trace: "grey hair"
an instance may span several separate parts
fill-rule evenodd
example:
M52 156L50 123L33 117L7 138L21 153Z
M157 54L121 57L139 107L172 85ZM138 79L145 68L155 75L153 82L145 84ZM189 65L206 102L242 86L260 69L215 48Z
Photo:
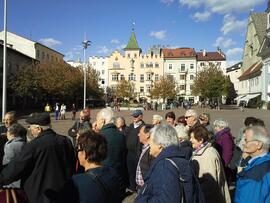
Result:
M178 138L184 139L185 140L189 140L189 137L188 132L185 126L181 125L178 125L174 127L177 133Z
M163 117L157 114L155 114L154 116L153 114L153 119L159 120L161 122L163 119Z
M258 126L251 126L246 128L245 132L248 131L252 131L252 140L256 140L262 142L263 144L263 148L267 151L269 150L270 146L270 137L267 131L264 127Z
M105 124L112 123L114 122L114 114L112 110L113 109L107 108L103 108L105 109L100 110L97 115L97 118L102 119L106 120L105 121Z
M197 120L199 117L196 111L192 109L190 109L185 112L185 116L194 116Z
M117 122L115 121L120 120L124 122L125 124L125 119L121 116L119 116L115 118L114 121Z
M14 123L16 124L12 124L7 130L9 133L15 137L19 137L20 135L21 129L22 131L22 126L20 124Z
M156 126L150 130L150 135L154 143L158 145L162 145L164 148L175 145L178 146L179 144L179 143L176 130L173 127L169 125L167 125L164 124Z
M213 125L222 129L223 129L229 126L228 122L226 122L228 121L222 118L219 118L215 120L213 124Z

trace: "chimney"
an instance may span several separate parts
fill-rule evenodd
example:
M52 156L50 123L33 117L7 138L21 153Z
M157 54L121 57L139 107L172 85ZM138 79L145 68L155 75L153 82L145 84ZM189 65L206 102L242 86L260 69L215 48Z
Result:
M204 58L206 55L206 51L207 50L203 49L203 54Z
M221 50L220 47L217 47L217 51L220 55L221 54Z

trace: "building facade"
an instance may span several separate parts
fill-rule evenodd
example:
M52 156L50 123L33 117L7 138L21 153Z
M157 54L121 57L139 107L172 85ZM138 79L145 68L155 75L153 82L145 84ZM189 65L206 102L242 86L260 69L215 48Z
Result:
M266 12L259 13L251 12L249 16L246 36L244 49L243 54L243 65L241 69L242 75L238 78L241 84L241 88L239 90L238 97L239 103L244 102L244 105L248 105L254 103L261 98L262 94L263 81L266 81L262 77L262 57L258 54L264 38L266 36L267 14Z
M89 65L99 73L100 79L99 84L104 90L105 92L108 85L108 58L106 57L98 57L92 56L94 57L89 57Z
M142 50L139 48L137 40L134 31L132 31L130 38L126 47L123 53L118 50L114 51L108 58L108 85L112 88L116 88L117 84L120 80L128 80L133 84L134 88L134 92L137 98L141 98L148 99L150 95L150 91L153 86L154 82L158 80L163 74L163 56L162 52L150 52L146 54L142 54Z
M195 77L197 72L196 53L194 49L192 48L179 48L175 49L163 49L164 63L164 74L170 76L177 82L179 89L178 99L181 101L186 100L188 100L192 102L198 102L198 97L193 96L192 94L192 90L194 81L193 81Z
M18 35L11 32L7 32L7 44L13 49L18 51L32 58L37 60L41 63L54 62L62 62L63 60L64 55L59 52L52 49L42 44L28 39L24 37ZM3 31L1 32L0 33L0 40L4 41L4 31Z

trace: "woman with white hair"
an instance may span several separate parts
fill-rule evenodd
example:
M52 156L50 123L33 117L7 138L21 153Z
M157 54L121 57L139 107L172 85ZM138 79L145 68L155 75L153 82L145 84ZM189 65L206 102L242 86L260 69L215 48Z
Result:
M190 138L188 134L188 131L185 126L181 125L178 125L174 127L177 133L177 137L178 135L180 149L185 152L186 156L185 158L189 160L191 158L193 149L192 150L192 145L190 141L189 140Z
M189 161L185 159L185 155L183 151L179 150L178 142L179 143L176 131L172 126L168 125L159 125L150 130L150 153L155 159L152 163L150 168L145 179L145 182L143 186L140 190L138 195L135 201L136 203L149 202L164 202L177 203L184 199L184 201L189 202L204 202L203 199L199 184L189 164Z
M153 119L152 124L155 125L160 125L162 123L163 117L157 114L155 114L154 116L153 114Z
M233 156L234 143L232 135L228 126L228 122L224 119L223 118L219 118L214 121L214 126L215 136L214 134L215 139L215 143L214 145L221 157L224 167L225 172L228 182L235 181L236 176L236 172L232 171L228 166Z

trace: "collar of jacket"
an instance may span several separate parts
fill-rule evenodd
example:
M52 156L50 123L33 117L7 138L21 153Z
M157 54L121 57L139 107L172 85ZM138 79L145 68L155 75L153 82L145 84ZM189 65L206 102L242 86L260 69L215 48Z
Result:
M6 143L9 144L13 142L18 142L23 141L25 140L21 137L13 137L15 138L11 140Z
M221 135L226 133L230 133L230 128L227 127L223 129L215 134L216 139L217 138Z
M116 128L115 124L111 123L107 123L109 124L105 124L102 128L101 131L113 128Z
M207 148L211 147L212 145L213 144L209 143L207 144L198 151L192 155L195 156L199 156L203 155L203 154Z
M247 166L242 172L246 172L256 166L268 161L270 161L270 153L267 153L265 156L261 157L259 157L255 159L249 164Z
M45 136L49 134L55 134L57 133L52 130L52 129L48 128L50 129L47 129L41 132L35 139L37 139L41 137Z

